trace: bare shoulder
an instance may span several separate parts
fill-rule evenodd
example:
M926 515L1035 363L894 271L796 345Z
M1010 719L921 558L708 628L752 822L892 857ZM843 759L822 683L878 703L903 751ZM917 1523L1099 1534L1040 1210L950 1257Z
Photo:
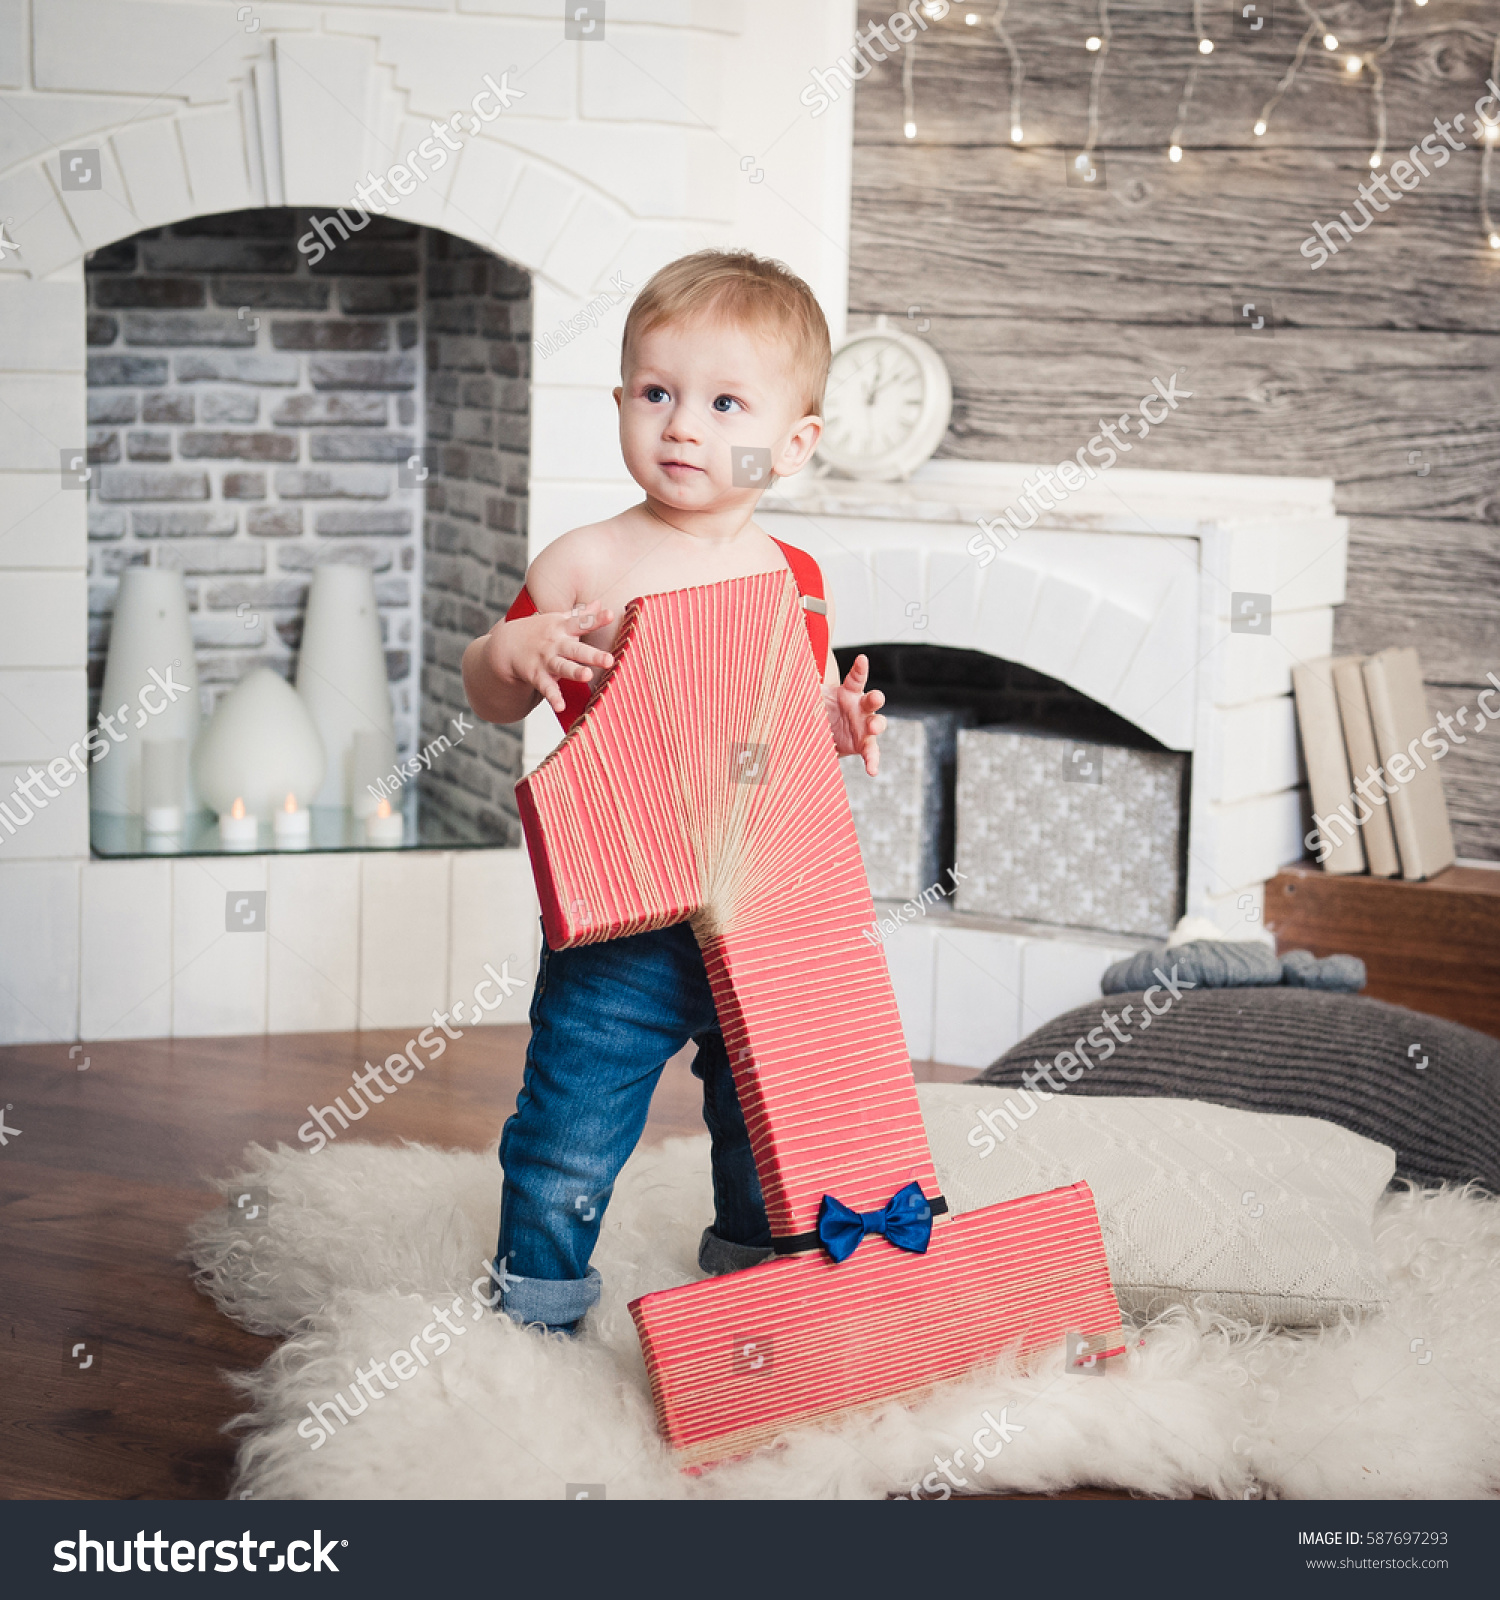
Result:
M627 535L629 513L622 514L569 531L547 545L530 564L526 580L528 591L540 611L567 611L577 604L591 603L600 592L609 574L617 565L622 541Z

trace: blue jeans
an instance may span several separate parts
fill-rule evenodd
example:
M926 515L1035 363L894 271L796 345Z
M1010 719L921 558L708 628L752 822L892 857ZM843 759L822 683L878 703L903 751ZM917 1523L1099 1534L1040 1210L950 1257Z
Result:
M700 949L686 923L634 936L558 951L543 944L530 1016L532 1033L517 1109L504 1126L499 1153L504 1175L496 1269L502 1309L518 1321L569 1329L600 1297L600 1274L589 1263L617 1175L641 1137L654 1087L666 1062L691 1040L699 1046L692 1070L704 1083L704 1119L711 1135L715 1221L699 1255L708 1272L752 1264L770 1250L771 1237L751 1149Z

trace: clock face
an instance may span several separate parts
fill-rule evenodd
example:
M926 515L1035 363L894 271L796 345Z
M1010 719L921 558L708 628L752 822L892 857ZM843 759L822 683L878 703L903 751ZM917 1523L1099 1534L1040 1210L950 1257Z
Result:
M873 329L853 336L833 353L823 406L824 431L817 453L826 465L863 480L894 480L907 477L931 457L943 440L951 416L952 394L947 369L938 353L914 335L885 330L882 317Z
M825 399L825 433L831 457L841 460L875 462L907 442L923 416L928 392L927 380L916 354L900 342L876 336L845 344L832 359Z

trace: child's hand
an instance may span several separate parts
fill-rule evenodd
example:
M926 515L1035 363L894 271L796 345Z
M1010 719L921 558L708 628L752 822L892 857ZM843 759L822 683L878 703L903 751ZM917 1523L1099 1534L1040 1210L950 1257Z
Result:
M863 758L867 773L873 777L878 773L879 759L877 736L885 731L886 720L879 712L886 699L880 691L866 691L869 666L866 656L861 654L855 660L842 684L824 684L824 697L837 752L840 756L857 755Z
M498 625L489 635L489 662L500 679L523 683L537 691L559 716L566 711L559 680L591 681L595 668L607 671L614 665L613 655L583 642L582 635L613 622L614 614L608 609L579 605L570 612L542 612Z

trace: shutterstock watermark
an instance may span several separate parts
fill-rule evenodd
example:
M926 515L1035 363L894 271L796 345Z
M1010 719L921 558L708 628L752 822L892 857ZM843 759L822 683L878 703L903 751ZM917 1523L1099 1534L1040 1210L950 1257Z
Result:
M315 1452L341 1427L346 1426L430 1365L430 1360L445 1354L468 1328L452 1320L453 1313L462 1309L461 1297L455 1297L448 1308L431 1307L433 1319L404 1345L383 1360L372 1358L365 1369L355 1368L347 1395L338 1389L326 1402L306 1402L310 1416L299 1424L298 1435L309 1440L309 1448Z
M896 932L903 923L919 915L925 917L929 906L948 896L966 875L959 873L954 865L947 868L950 884L945 886L940 880L900 906L889 916L878 919L875 924L861 930L868 941L877 945Z
M856 29L849 55L837 57L829 67L812 70L812 81L800 94L801 103L810 108L813 117L819 116L844 95L852 92L854 83L868 76L874 64L895 56L921 32L927 31L929 20L942 20L951 8L946 0L911 0L908 6L891 14L885 23L871 22L863 32Z
M610 280L614 293L606 291L596 296L579 312L559 323L556 330L543 335L533 341L537 354L544 359L567 345L584 332L597 327L603 315L622 303L626 293L635 286L623 277L623 273L615 272Z
M1363 222L1358 222L1344 209L1337 220L1315 223L1313 231L1300 245L1300 253L1309 259L1311 270L1317 270L1340 251L1341 245L1332 238L1335 231L1342 236L1342 247L1352 246L1354 236L1368 230L1378 214L1383 214L1432 174L1420 157L1426 153L1434 170L1442 170L1454 152L1463 152L1469 147L1453 133L1463 132L1467 114L1460 112L1449 122L1433 117L1434 131L1390 164L1389 175L1376 171L1355 189L1359 197L1353 208ZM1500 89L1493 78L1486 81L1488 93L1475 102L1474 111L1479 127L1481 145L1493 143L1500 134ZM1491 234L1491 245L1500 249L1500 235ZM1488 103L1494 109L1488 114L1480 109Z
M1010 1131L1018 1131L1018 1122L1030 1119L1041 1106L1079 1079L1096 1064L1084 1044L1096 1051L1100 1062L1109 1060L1120 1044L1131 1042L1134 1036L1117 1026L1122 1021L1143 1031L1150 1027L1152 1018L1165 1015L1183 992L1198 985L1178 978L1178 967L1174 964L1168 977L1158 965L1153 972L1159 983L1146 988L1142 997L1144 1009L1137 1022L1132 1019L1136 1009L1133 1002L1123 1005L1118 1015L1103 1009L1100 1024L1074 1041L1071 1049L1060 1050L1050 1063L1038 1062L1023 1075L1020 1093L1029 1109L1016 1106L1008 1093L996 1109L977 1112L977 1120L966 1140L986 1159L1007 1137L999 1124L1003 1121ZM1153 1004L1152 997L1165 989L1171 997L1162 1005ZM1050 1087L1051 1093L1039 1086L1043 1079Z
M1426 771L1427 763L1417 749L1419 744L1428 751L1434 763L1442 759L1456 745L1466 744L1469 736L1456 730L1468 725L1469 706L1463 704L1453 716L1439 712L1435 724L1410 741L1405 751L1391 753L1382 767L1368 766L1365 775L1353 780L1353 793L1329 818L1314 814L1314 827L1304 838L1304 846L1315 853L1318 864L1325 862L1336 846L1354 836L1358 828L1369 821L1376 807L1387 804L1388 796L1415 777L1417 771ZM1500 703L1492 704L1500 687L1500 678L1491 670L1486 675L1492 686L1475 695L1479 713L1471 730L1476 735L1500 720ZM1353 810L1363 803L1363 816ZM1338 829L1345 830L1342 840Z
M364 1064L363 1074L356 1068L348 1094L352 1105L345 1106L343 1094L334 1097L333 1104L319 1108L308 1105L309 1118L298 1130L298 1138L316 1153L368 1113L371 1106L380 1104L446 1052L448 1042L463 1038L463 1029L450 1027L450 1018L462 1020L468 1002L458 1000L445 1012L432 1011L433 1023L407 1042L404 1052L393 1053L380 1065ZM529 980L510 976L508 958L497 973L490 963L483 965L487 976L474 986L474 1022L498 1007ZM493 987L498 991L493 999L485 999L485 992ZM389 1073L390 1083L382 1073Z
M371 215L384 216L447 164L451 154L461 151L464 143L451 137L464 120L464 112L456 112L447 122L431 121L432 137L423 140L388 169L382 178L371 172L354 187L353 198L334 215L310 218L312 228L298 239L297 248L313 267L342 242L368 225ZM523 91L508 84L509 71L502 73L498 84L490 73L483 76L484 88L475 96L469 108L468 133L477 134L481 126L493 121L515 101L526 97ZM481 110L481 103L492 98L497 102L493 110ZM355 211L363 219L355 223L348 212Z
M1121 455L1134 447L1126 436L1134 429L1139 440L1145 441L1153 427L1161 426L1193 392L1176 388L1179 372L1174 372L1165 383L1159 378L1152 378L1153 390L1138 402L1136 418L1126 410L1111 424L1101 419L1099 429L1073 456L1052 468L1041 468L1023 485L1019 500L993 518L978 518L979 533L969 539L966 549L984 568L1023 532L1035 526L1044 512L1055 511L1068 497L1117 463ZM1030 512L1029 520L1021 521L1022 509ZM1097 469L1084 455L1099 463Z
M319 1449L336 1432L335 1423L344 1426L431 1364L430 1360L445 1354L469 1329L452 1318L463 1310L462 1296L455 1296L446 1308L430 1307L434 1319L383 1361L372 1360L365 1371L355 1367L347 1401L342 1391L336 1391L326 1402L307 1402L310 1417L299 1424L298 1435L309 1440L310 1450ZM504 1290L515 1276L487 1260L469 1288L469 1321L477 1321L499 1306ZM385 1375L387 1366L396 1378L394 1383Z
M90 757L94 763L102 760L111 743L121 743L183 694L192 693L189 687L174 680L171 669L182 663L174 659L164 676L153 667L150 671L151 682L143 686L137 697L137 710L133 725L129 719L130 705L122 704L114 713L99 712L99 726L91 730L83 740L73 742L66 755L51 759L45 771L29 765L26 776L15 779L11 796L0 802L0 823L11 837L41 810L87 771ZM155 693L164 697L155 703L149 698ZM48 787L48 777L60 787ZM10 804L15 803L17 815L12 813Z
M212 1539L167 1539L159 1528L149 1538L142 1529L132 1537L93 1539L81 1528L76 1539L66 1538L54 1543L54 1573L94 1572L129 1573L132 1567L142 1573L236 1572L340 1572L332 1555L350 1544L348 1538L324 1538L320 1528L312 1530L312 1539L293 1539L280 1551L277 1538L263 1539L247 1528L238 1538ZM117 1541L121 1560L116 1563ZM211 1555L215 1565L207 1565Z
M920 1500L927 1496L942 1500L950 1498L954 1488L970 1488L970 1479L959 1475L955 1468L981 1474L986 1470L988 1462L999 1456L1015 1436L1025 1431L1024 1424L1008 1420L1008 1408L1002 1408L998 1419L988 1410L981 1413L984 1425L973 1434L969 1446L974 1452L974 1462L969 1464L965 1448L956 1449L951 1457L934 1456L935 1470L911 1485L909 1494L893 1496L897 1499ZM993 1442L992 1447L981 1442L987 1435Z

